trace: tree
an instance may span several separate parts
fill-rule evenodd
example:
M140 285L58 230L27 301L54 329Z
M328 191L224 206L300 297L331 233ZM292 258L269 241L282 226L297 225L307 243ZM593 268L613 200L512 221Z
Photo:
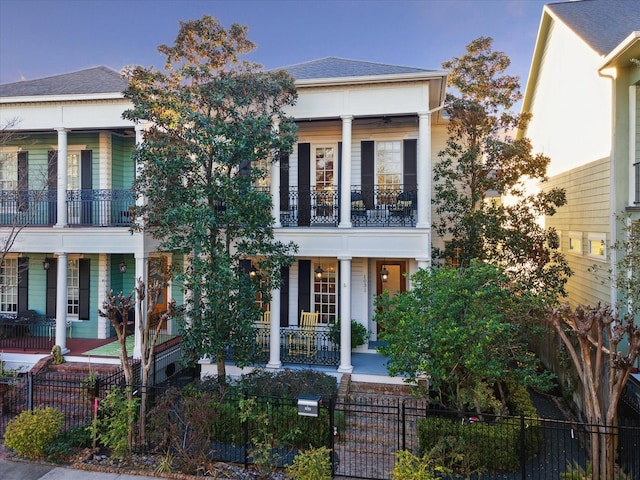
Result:
M274 241L270 194L254 185L266 178L270 163L282 153L290 151L295 138L295 122L282 111L295 103L296 95L293 79L283 71L263 72L255 65L239 59L240 55L250 52L254 46L246 37L246 28L234 24L226 31L215 18L205 15L201 19L182 23L173 46L162 45L157 49L167 57L164 71L134 66L127 73L129 84L124 95L132 101L133 107L124 113L125 118L138 122L146 121L151 125L135 154L140 170L134 186L136 193L147 201L135 211L138 224L159 240L161 251L186 253L189 261L185 270L176 273L188 292L187 301L189 320L183 327L183 350L192 362L204 357L217 361L219 381L225 382L225 355L231 353L236 364L243 367L252 359L255 351L255 332L253 323L262 313L256 299L269 302L271 289L279 287L281 266L290 265L295 245ZM245 266L250 259L258 265L259 275L249 276Z
M540 311L540 300L525 288L521 289L506 276L500 267L474 261L467 267L458 269L445 267L420 270L412 278L412 289L390 298L386 294L378 299L376 319L382 328L382 339L389 343L380 350L391 359L388 364L390 373L405 375L408 381L416 381L421 374L428 374L434 390L439 392L441 401L445 406L454 406L461 411L473 407L478 413L503 410L508 400L504 385L508 379L522 385L548 387L549 375L537 373L537 360L527 349L528 340L536 330L532 323L526 322L524 318L532 319L531 312ZM495 398L493 391L499 392L499 398Z
M449 71L448 82L452 90L446 95L445 108L449 116L447 144L434 168L434 202L438 216L434 229L442 238L449 239L442 256L450 258L458 257L461 266L468 266L474 258L508 267L509 274L520 282L528 282L531 289L552 299L564 294L564 286L571 272L565 260L557 250L559 238L555 230L542 228L538 222L542 216L555 214L556 208L566 203L564 189L552 189L534 194L526 194L526 181L545 182L549 158L532 152L530 141L525 138L514 139L510 135L516 129L523 129L531 118L529 114L513 114L509 110L521 97L518 78L504 74L511 62L505 54L491 50L492 38L481 37L468 44L466 54L442 64ZM494 199L501 196L514 199L508 203Z
M594 425L590 431L593 478L608 477L614 470L616 456L615 433L611 427L617 425L618 404L632 369L640 354L640 328L637 321L640 296L640 223L622 218L624 237L612 245L610 249L618 254L615 267L608 271L607 282L616 287L620 301L617 306L603 305L571 308L568 304L549 310L549 322L560 337L578 374L584 400L584 408L587 422Z

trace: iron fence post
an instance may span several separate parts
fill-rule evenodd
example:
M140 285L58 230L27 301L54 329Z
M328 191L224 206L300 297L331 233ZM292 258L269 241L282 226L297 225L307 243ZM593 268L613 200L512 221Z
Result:
M525 462L526 462L525 439L525 423L524 412L521 412L520 417L520 460L522 480L526 480L526 467Z
M34 395L33 380L33 373L29 371L27 378L28 379L27 384L27 409L29 410L33 410L33 403L34 405L33 399Z
M334 407L334 402L332 398L331 398L328 405L329 413L329 442L331 469L331 477L333 478L335 474L335 430Z
M406 410L405 399L402 399L402 409L401 413L402 419L402 450L406 450Z
M248 416L245 414L243 429L244 441L244 467L245 471L248 470L248 461L249 439ZM243 394L245 402L248 400L248 393L246 390Z

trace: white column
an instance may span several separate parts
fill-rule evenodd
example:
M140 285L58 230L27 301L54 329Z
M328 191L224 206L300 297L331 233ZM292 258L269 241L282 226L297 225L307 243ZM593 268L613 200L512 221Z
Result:
M60 228L67 227L67 206L66 202L67 184L67 130L63 128L58 129L58 142L57 165L57 224L53 227Z
M417 183L418 205L418 211L417 228L431 228L431 180L432 176L431 153L431 136L430 113L426 112L419 112L418 140L417 157Z
M280 360L280 333L279 329L280 323L281 306L280 289L273 289L270 307L271 314L270 317L270 350L269 361L266 367L273 369L278 369L282 367L282 364Z
M342 117L342 150L340 170L341 171L340 200L340 211L339 228L349 228L352 226L351 221L351 157L352 131L352 124L353 116L346 115Z
M341 328L340 333L341 344L340 353L340 364L338 370L341 373L350 373L354 370L351 361L351 257L338 257L340 262L340 317L341 321L340 324Z
M135 322L134 331L134 344L133 357L137 359L141 358L142 354L141 345L140 324L144 325L147 320L146 316L147 302L146 294L141 306L142 314L142 318L140 318L140 313L138 307L138 298L136 294ZM135 270L136 288L137 286L137 279L141 279L147 288L148 286L148 256L144 254L135 254Z
M56 253L57 261L57 280L56 303L56 345L60 346L62 353L70 352L66 346L66 334L67 330L66 325L68 300L67 277L67 253Z

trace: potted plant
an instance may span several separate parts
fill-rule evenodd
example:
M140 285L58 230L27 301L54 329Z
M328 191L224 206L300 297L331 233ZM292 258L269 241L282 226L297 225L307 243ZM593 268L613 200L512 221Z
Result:
M361 345L365 344L368 340L370 335L365 326L353 319L351 321L351 349L354 349ZM334 345L339 346L341 342L340 327L340 318L335 322L330 324L329 331L329 336L331 341Z

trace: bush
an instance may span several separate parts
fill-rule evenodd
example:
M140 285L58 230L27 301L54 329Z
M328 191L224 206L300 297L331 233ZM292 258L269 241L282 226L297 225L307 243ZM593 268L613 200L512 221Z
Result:
M405 450L396 452L396 460L392 474L392 480L436 480L437 478L434 472L442 469L434 467L430 459L426 457L420 458Z
M321 448L312 449L299 453L294 459L294 463L287 468L288 477L294 480L329 480L333 477L331 476L330 451L327 447L319 447Z
M242 376L237 387L238 393L247 392L249 396L255 395L257 396L280 397L295 399L301 394L310 394L319 395L325 403L336 398L338 388L335 378L324 373L311 370L292 370L270 371L262 369L257 369L253 372Z
M45 450L44 453L47 458L55 462L61 462L68 458L70 454L72 454L74 449L91 447L92 442L90 429L86 427L74 427L59 434Z
M369 333L364 325L357 321L352 319L351 322L351 349L354 349L361 345L365 344L369 339ZM341 341L340 324L340 319L337 322L330 324L329 333L330 340L336 345L340 345Z
M5 433L4 438L5 445L16 452L21 456L29 458L43 458L47 449L61 432L64 425L64 417L62 412L51 407L46 407L23 412L8 423Z

